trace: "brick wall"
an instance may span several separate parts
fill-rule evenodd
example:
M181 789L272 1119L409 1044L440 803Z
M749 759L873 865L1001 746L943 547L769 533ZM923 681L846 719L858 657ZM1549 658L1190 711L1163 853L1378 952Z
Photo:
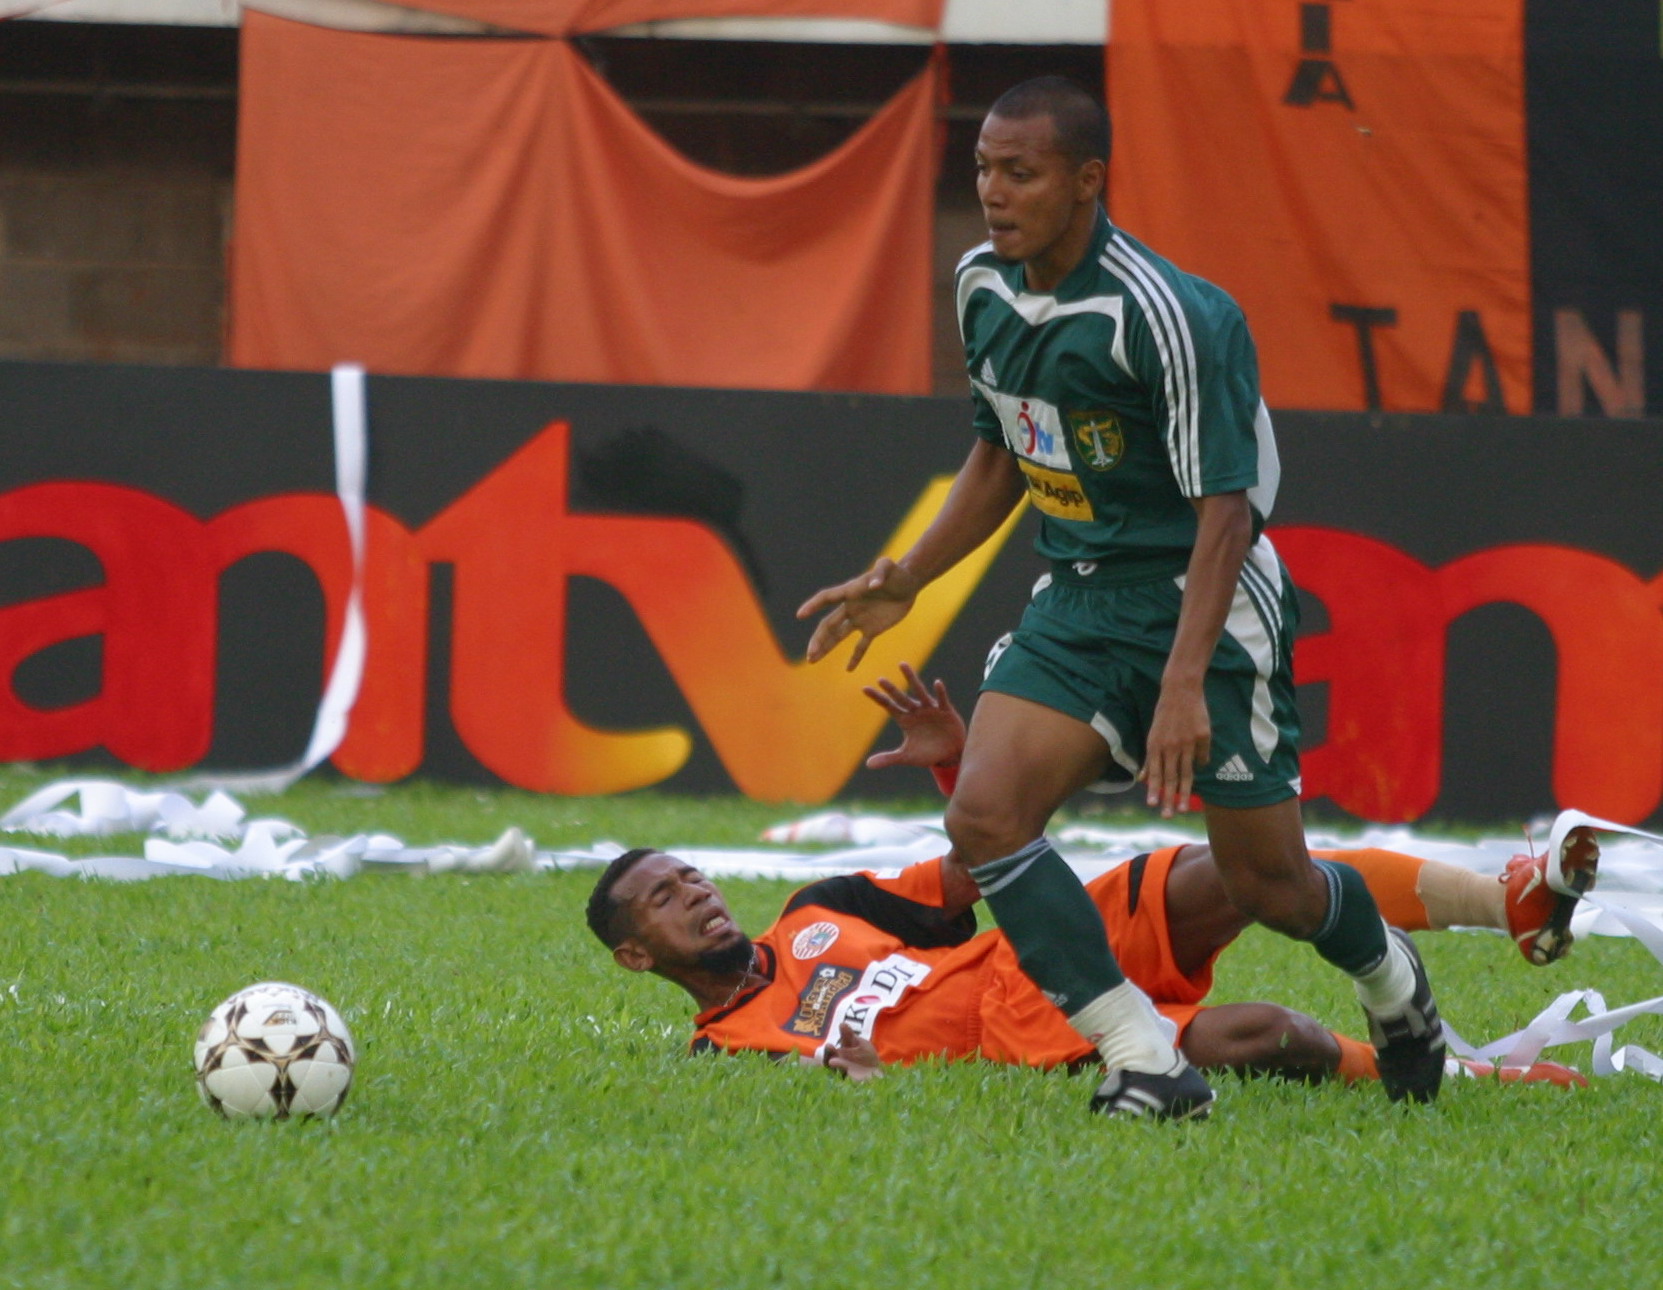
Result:
M0 354L6 357L209 364L219 362L223 321L224 265L235 133L235 33L227 31L10 23L0 26Z

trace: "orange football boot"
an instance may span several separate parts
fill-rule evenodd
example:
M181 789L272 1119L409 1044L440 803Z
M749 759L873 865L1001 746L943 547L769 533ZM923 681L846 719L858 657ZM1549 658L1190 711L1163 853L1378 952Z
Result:
M1547 1083L1564 1088L1588 1087L1588 1079L1574 1068L1553 1061L1538 1061L1527 1066L1501 1066L1468 1059L1451 1059L1451 1064L1459 1066L1461 1074L1469 1078L1497 1080L1502 1083Z
M1559 876L1567 891L1556 890L1549 885L1549 854L1513 856L1500 879L1506 886L1505 905L1509 933L1528 961L1539 966L1561 959L1569 950L1573 938L1568 925L1580 897L1595 886L1600 849L1594 829L1580 825L1569 829L1559 844Z

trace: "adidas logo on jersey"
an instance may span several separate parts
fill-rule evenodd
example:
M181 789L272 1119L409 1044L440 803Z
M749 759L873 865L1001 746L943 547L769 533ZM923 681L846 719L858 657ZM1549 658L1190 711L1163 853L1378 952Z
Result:
M981 378L989 387L997 388L997 382L990 356L985 359L980 372Z
M1251 782L1255 777L1243 760L1239 753L1231 756L1215 773L1214 778L1221 781L1240 782Z

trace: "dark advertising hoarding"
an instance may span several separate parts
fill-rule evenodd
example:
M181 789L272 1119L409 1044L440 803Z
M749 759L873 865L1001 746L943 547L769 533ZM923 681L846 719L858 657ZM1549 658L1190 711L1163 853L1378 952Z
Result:
M927 789L919 775L862 770L865 753L888 735L858 687L906 658L947 679L967 708L988 644L1013 625L1040 565L1026 520L924 597L905 629L882 638L858 673L800 661L809 630L791 615L807 593L906 545L934 511L969 442L967 407L956 400L370 377L365 610L369 644L364 682L333 765L355 779L471 778L560 793L617 792L650 785L806 802ZM1296 658L1307 725L1306 792L1371 820L1499 819L1571 804L1626 822L1655 817L1663 790L1663 638L1654 500L1663 477L1663 426L1657 422L1287 413L1276 418L1285 474L1272 532L1308 602ZM5 448L0 478L0 759L113 761L158 772L284 765L305 747L354 574L333 472L329 377L306 374L0 363Z

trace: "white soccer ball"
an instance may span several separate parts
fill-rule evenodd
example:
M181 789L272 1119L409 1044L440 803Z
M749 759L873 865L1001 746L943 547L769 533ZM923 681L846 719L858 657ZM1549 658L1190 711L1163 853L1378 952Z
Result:
M197 1036L194 1058L198 1090L205 1104L223 1116L285 1119L291 1116L328 1116L338 1109L351 1086L356 1056L350 1033L337 1011L324 999L300 987L282 982L263 982L238 991L213 1010Z

